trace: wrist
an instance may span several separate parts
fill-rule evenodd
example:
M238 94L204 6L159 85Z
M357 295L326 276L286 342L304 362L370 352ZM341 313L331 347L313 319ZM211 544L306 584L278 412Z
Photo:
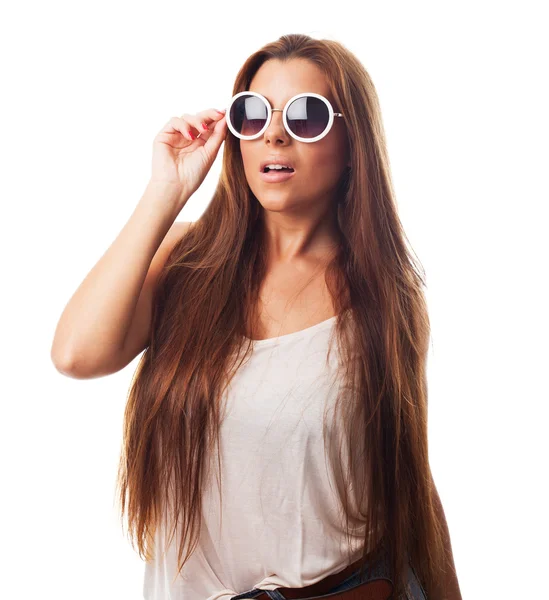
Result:
M179 212L187 202L189 196L180 183L174 183L151 179L147 183L143 198L146 201L156 203L173 208Z

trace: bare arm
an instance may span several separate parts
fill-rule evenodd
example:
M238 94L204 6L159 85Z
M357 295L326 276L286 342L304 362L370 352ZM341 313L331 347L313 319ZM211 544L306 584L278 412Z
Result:
M170 238L175 238L177 225L174 221L182 207L177 198L180 191L149 183L133 213L115 240L88 274L65 307L57 326L51 350L52 361L59 371L78 378L94 377L109 372L120 363L125 341L132 322L140 294L152 260L165 237L172 245Z

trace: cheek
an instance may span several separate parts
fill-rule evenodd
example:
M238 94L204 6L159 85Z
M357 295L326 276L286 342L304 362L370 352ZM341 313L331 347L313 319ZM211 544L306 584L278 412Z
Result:
M340 153L334 153L333 148L315 153L314 157L308 163L308 167L309 175L313 184L315 180L326 181L338 178L342 167L342 162L344 158Z
M251 173L252 158L250 157L248 152L245 151L241 153L244 170L248 177Z
M252 149L245 147L241 147L241 153L244 169L247 175L250 176L257 167L258 170L259 164L259 159Z

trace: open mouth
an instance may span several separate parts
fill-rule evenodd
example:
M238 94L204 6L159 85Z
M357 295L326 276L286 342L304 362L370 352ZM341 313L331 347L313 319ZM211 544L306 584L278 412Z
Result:
M264 182L273 184L277 183L281 183L289 180L293 178L296 172L292 169L268 169L266 170L260 171L260 177Z
M262 172L264 173L281 172L294 172L294 169L290 167L285 167L276 169L272 169L268 167L265 167Z

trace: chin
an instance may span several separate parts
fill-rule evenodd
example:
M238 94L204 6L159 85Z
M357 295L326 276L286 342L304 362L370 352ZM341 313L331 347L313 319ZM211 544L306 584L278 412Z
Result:
M279 212L284 210L293 209L298 205L294 200L285 194L281 194L279 193L277 198L276 194L267 194L255 195L263 209L274 212Z

